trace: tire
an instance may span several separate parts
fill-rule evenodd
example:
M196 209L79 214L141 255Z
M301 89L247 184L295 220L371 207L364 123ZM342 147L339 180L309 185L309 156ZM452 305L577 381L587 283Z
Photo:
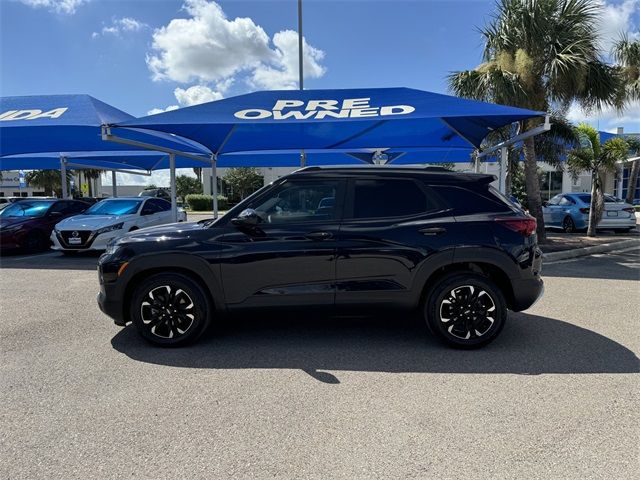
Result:
M133 227L131 227L128 232L132 232L138 230L139 228L135 226Z
M28 251L41 251L47 249L48 245L47 240L42 232L38 230L33 230L26 235L24 244L24 248Z
M130 312L130 317L134 325L142 337L153 344L165 347L176 347L188 344L196 340L208 328L213 310L213 306L203 288L196 282L187 276L180 274L169 273L153 275L142 282L133 293ZM181 309L183 315L176 315Z
M435 285L425 301L424 310L425 319L431 331L442 341L451 346L462 348L478 348L488 344L496 338L504 326L507 316L507 308L505 299L501 291L489 278L472 272L466 273L455 272L444 277ZM459 303L470 295L470 303Z
M562 226L562 228L565 233L574 233L576 230L575 222L573 220L570 216L568 216L563 219Z

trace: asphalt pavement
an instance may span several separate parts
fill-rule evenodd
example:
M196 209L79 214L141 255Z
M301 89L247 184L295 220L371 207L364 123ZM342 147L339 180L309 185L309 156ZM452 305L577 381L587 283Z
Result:
M397 315L379 318L293 318L285 315L243 318L218 326L198 344L185 349L163 350L144 343L130 327L120 329L98 310L95 299L98 288L94 256L63 257L56 253L0 258L0 479L76 478L319 478L371 479L376 478L560 478L565 479L638 478L640 434L639 352L640 348L640 251L635 250L544 265L546 291L542 300L527 312L512 315L499 339L480 351L459 351L441 346L416 319Z

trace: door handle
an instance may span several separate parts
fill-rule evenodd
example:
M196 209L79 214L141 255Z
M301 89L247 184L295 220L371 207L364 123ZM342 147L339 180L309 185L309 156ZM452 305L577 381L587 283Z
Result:
M418 231L424 235L429 236L431 236L440 235L446 233L446 229L441 227L429 227L421 229Z
M322 232L312 232L305 235L306 238L312 240L325 240L331 238L332 238L333 234L329 232L325 232L321 231Z

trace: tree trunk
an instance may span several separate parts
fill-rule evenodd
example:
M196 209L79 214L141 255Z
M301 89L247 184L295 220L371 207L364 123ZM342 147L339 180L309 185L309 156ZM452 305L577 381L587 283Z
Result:
M531 215L535 217L537 221L537 235L539 243L546 243L546 235L542 207L537 167L537 161L535 153L535 146L534 139L531 137L524 140L524 169L528 208Z
M597 189L598 175L597 171L593 171L592 174L591 197L589 213L589 221L588 225L587 236L592 237L596 237L596 228L598 220L597 218L596 201Z
M632 164L630 168L629 176L628 181L627 188L626 203L632 204L635 197L635 193L637 181L640 171L640 160L635 160Z

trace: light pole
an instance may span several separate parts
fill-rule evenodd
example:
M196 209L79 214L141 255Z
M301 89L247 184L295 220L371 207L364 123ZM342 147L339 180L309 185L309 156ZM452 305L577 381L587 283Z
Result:
M299 63L299 89L304 91L303 74L303 41L302 18L302 0L298 0L298 45L299 53L298 51Z
M298 0L298 43L299 77L299 88L301 91L304 90L303 72L303 41L302 18L302 0ZM303 148L300 154L300 163L301 167L305 167L306 163L306 154Z

